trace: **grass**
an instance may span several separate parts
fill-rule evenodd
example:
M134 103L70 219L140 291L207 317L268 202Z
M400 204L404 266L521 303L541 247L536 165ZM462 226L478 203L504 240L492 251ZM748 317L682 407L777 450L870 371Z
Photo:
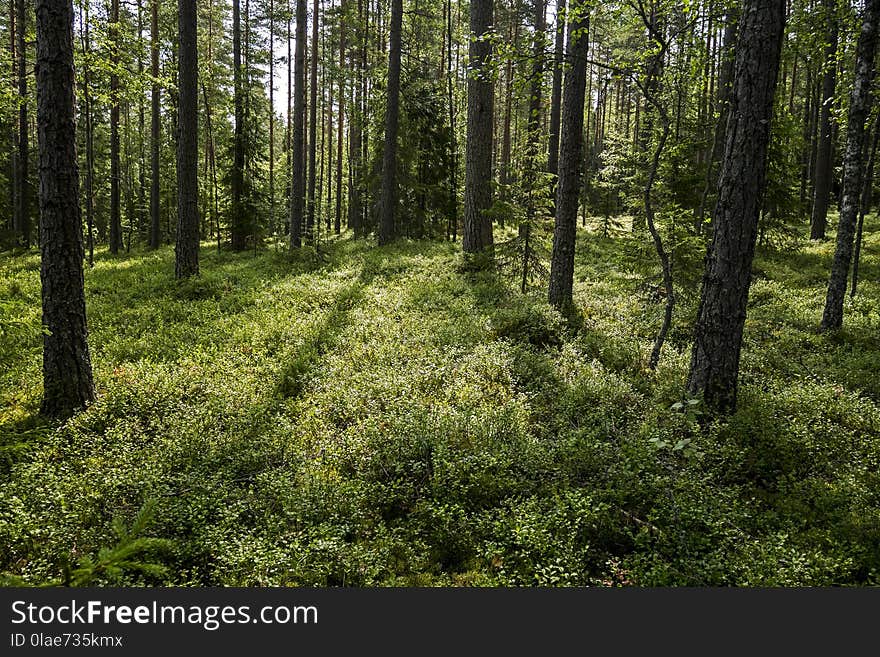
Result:
M104 583L192 585L804 585L880 584L880 247L880 232L867 232L860 295L847 301L845 329L829 335L817 332L833 243L808 244L789 252L759 249L744 346L740 410L726 422L705 419L699 405L681 404L698 289L702 246L692 239L677 246L680 306L657 373L644 367L662 311L650 246L629 236L580 231L574 289L580 316L571 324L546 307L541 289L522 297L514 280L462 268L456 244L406 241L381 248L345 238L330 245L327 254L221 253L203 248L201 278L175 283L171 248L114 258L102 251L86 277L91 350L99 396L96 403L59 428L39 420L41 349L38 255L0 256L0 570L31 584L56 580L68 567L114 543L114 519L132 520L147 500L153 512L148 535L163 539L148 557L166 569L115 571Z

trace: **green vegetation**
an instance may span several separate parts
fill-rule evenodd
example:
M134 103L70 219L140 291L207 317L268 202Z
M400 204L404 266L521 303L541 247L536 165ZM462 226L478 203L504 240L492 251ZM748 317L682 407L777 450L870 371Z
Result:
M413 240L380 248L343 238L321 252L203 253L202 277L175 283L172 250L136 251L121 261L101 250L85 281L98 402L59 427L38 420L41 385L39 255L0 256L0 450L0 571L33 585L61 580L73 563L93 583L200 585L782 585L880 584L880 232L867 231L859 296L848 301L845 329L835 333L818 332L832 243L809 243L787 251L759 248L745 336L739 410L729 419L709 420L699 405L682 398L701 269L701 248L682 244L676 253L680 306L657 372L645 366L663 307L646 242L628 234L603 237L601 225L579 233L574 291L580 316L568 322L547 307L542 286L523 297L515 280L465 270L456 244Z

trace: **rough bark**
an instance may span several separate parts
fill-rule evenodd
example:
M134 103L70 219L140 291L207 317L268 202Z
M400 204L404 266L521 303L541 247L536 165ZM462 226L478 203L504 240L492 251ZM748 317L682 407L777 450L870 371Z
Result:
M492 222L487 212L492 203L492 175L494 96L491 66L492 46L488 37L493 26L493 0L472 0L470 7L469 65L467 87L468 104L464 202L464 218L462 236L463 251L467 253L477 253L493 248Z
M340 39L339 62L340 73L339 84L339 105L337 141L336 178L336 198L334 230L337 235L341 233L341 221L343 205L342 185L343 177L343 150L345 115L346 83L346 71L344 58L345 46L345 25L344 21L345 11L345 0L340 3Z
M827 43L824 60L825 69L822 80L820 103L819 126L816 160L814 175L814 199L811 217L810 232L811 239L820 240L825 238L829 202L833 172L832 112L834 101L836 84L838 28L836 12L836 0L824 0L823 4L827 26Z
M64 418L95 399L89 350L84 288L82 230L79 197L79 179L76 146L75 85L73 42L73 7L70 0L36 0L37 43L36 56L37 110L40 188L39 198L41 229L41 274L43 323L48 330L43 337L43 374L44 390L40 413L51 417Z
M563 97L561 136L555 222L549 286L549 302L558 309L565 311L572 305L573 280L578 200L581 184L583 149L584 106L589 42L589 5L581 0L571 3L568 18L568 42Z
M878 39L878 24L880 20L880 0L867 0L861 19L861 27L857 47L854 81L850 97L846 145L844 155L843 190L835 251L821 325L822 330L841 328L843 321L843 309L848 274L852 259L853 243L860 203L865 164L864 151L866 136L865 124L871 109L872 101L871 89L874 77L874 64Z
M178 116L177 170L178 184L178 219L176 249L175 276L179 279L199 274L198 250L199 246L198 193L198 79L197 20L196 0L178 0L179 69L178 86L179 91Z
M765 184L767 157L785 16L785 0L744 0L736 50L735 70L729 120L727 125L724 157L719 179L714 221L713 239L707 255L687 386L688 394L703 398L710 409L716 412L732 412L736 406L740 355L761 201Z
M20 221L21 243L26 248L30 248L31 240L30 192L29 169L29 148L28 89L27 52L25 40L25 34L27 25L25 7L25 0L16 0L18 46L17 50L18 74L19 129L18 138L18 175L17 179L18 187L16 196L17 212Z
M305 182L304 142L305 138L305 43L307 31L306 18L306 0L296 0L296 42L294 56L294 84L292 142L292 174L290 208L290 248L300 248L302 243L302 230L304 222L305 196L306 187Z
M246 221L243 210L242 199L244 176L244 95L242 69L241 44L241 33L240 0L233 0L232 10L233 54L233 94L234 114L233 159L231 178L231 198L230 219L231 245L233 250L240 251L246 249L247 232Z
M310 242L314 242L315 220L316 208L315 204L316 188L317 127L317 103L318 39L319 7L318 0L314 0L312 10L312 42L310 66L310 93L309 116L309 160L306 232L306 239Z
M112 254L117 254L122 244L120 181L121 176L119 124L120 112L120 87L119 74L117 68L119 64L119 38L120 34L119 15L119 0L112 0L109 24L109 35L112 60L111 64L110 81L110 183L111 187L110 200L110 216L109 249Z
M151 0L151 74L153 78L151 92L151 176L150 199L150 246L153 250L160 246L160 163L159 158L160 142L160 89L158 80L159 72L159 55L158 10L159 0Z
M397 138L398 132L401 53L402 0L392 0L391 6L388 80L383 163L382 200L378 239L380 245L389 243L396 234L397 170Z

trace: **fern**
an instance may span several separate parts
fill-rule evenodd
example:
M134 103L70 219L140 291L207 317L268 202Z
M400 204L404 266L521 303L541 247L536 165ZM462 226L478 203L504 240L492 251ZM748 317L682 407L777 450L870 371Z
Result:
M167 539L143 536L154 516L156 501L150 498L142 505L129 528L118 515L114 519L112 525L113 532L117 540L115 546L101 548L96 555L86 555L77 562L77 567L72 570L65 567L63 576L47 582L41 586L61 586L82 587L106 581L119 581L126 572L137 572L154 577L162 577L168 572L163 564L140 560L147 553L171 549L173 542ZM0 586L32 586L27 581L19 576L4 572L0 577Z

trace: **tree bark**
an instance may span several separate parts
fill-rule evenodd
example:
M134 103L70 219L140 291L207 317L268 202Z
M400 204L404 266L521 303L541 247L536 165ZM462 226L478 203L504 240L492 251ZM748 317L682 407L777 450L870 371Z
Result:
M317 101L318 41L319 7L318 0L314 0L312 11L312 48L310 66L309 146L309 161L306 233L306 237L309 242L315 242L315 222L316 208L315 204L316 188L317 129Z
M233 0L232 6L233 56L233 85L234 123L233 146L233 162L231 176L231 198L230 219L231 245L233 250L240 251L246 249L247 230L242 203L244 168L244 95L242 71L240 0Z
M843 320L843 309L847 279L852 258L853 242L861 196L864 171L864 147L866 136L865 124L872 107L872 87L874 76L874 64L878 39L878 24L880 20L880 0L866 0L857 47L854 82L850 95L850 102L844 158L843 191L837 234L836 248L831 270L821 328L826 330L841 328Z
M402 0L391 0L391 16L389 54L389 62L383 162L382 202L378 239L380 245L388 244L395 236L397 230L396 221L397 183L396 171L397 167L397 143L399 112L400 75L401 63L401 37L403 4Z
M296 41L294 58L294 80L292 154L292 174L290 208L291 229L290 234L290 248L300 248L302 244L302 230L304 221L305 185L304 141L305 137L304 127L305 95L305 42L307 33L306 16L306 0L296 0Z
M110 86L110 157L111 161L110 180L111 187L110 202L110 223L109 244L110 252L115 255L122 246L121 212L120 191L120 145L119 128L120 106L119 98L120 92L119 74L117 68L120 64L119 59L120 47L119 0L112 0L109 24L109 31L111 59Z
M491 65L492 52L491 33L493 26L493 0L472 0L470 7L469 65L467 87L468 106L466 156L466 175L464 197L464 215L462 245L464 253L478 253L493 248L492 221L487 212L492 205L492 174L494 95Z
M86 228L88 255L88 263L91 268L94 263L94 143L91 92L91 78L88 54L91 50L89 8L89 3L83 3L84 11L84 17L81 21L81 39L83 62L83 95L84 105L83 110L85 126L86 158L85 204L86 210Z
M89 350L84 289L82 227L79 200L79 180L76 147L75 86L73 40L73 8L71 0L36 0L37 47L36 54L37 110L40 186L42 320L48 331L43 337L43 374L44 390L40 413L51 417L64 418L93 401L95 396Z
M549 302L558 309L564 311L569 309L573 301L573 281L578 199L581 186L583 147L584 107L589 40L589 3L579 0L569 5L567 63L564 83L559 168L554 235L549 286Z
M176 249L175 274L178 279L199 275L198 253L199 247L198 194L198 69L196 0L178 0L179 69L178 86L179 91L177 165L178 189L178 219Z
M736 51L734 81L725 144L725 153L719 179L714 221L713 239L707 255L687 386L689 394L703 398L711 410L722 413L735 411L740 355L761 201L765 185L766 165L785 18L785 0L744 0Z
M158 10L159 0L151 0L151 73L152 77L151 102L151 173L150 206L151 225L150 230L150 247L158 250L160 243L160 163L159 159L160 147L160 89L158 80L159 74L159 55Z
M829 201L833 171L832 111L835 97L837 62L838 22L836 12L836 0L823 0L827 30L827 43L824 60L825 66L821 88L819 126L816 161L814 173L814 197L810 228L810 237L814 240L825 239Z
M18 39L18 82L19 122L18 145L18 190L16 196L17 208L20 224L22 245L26 248L30 248L31 239L30 193L29 170L29 136L27 68L27 52L25 38L27 25L25 7L25 0L16 0Z
M343 205L342 183L343 179L343 153L346 93L346 71L344 58L345 48L345 0L340 3L340 39L339 62L340 75L339 82L339 105L337 139L336 182L336 198L334 230L338 236L341 232L341 221Z

